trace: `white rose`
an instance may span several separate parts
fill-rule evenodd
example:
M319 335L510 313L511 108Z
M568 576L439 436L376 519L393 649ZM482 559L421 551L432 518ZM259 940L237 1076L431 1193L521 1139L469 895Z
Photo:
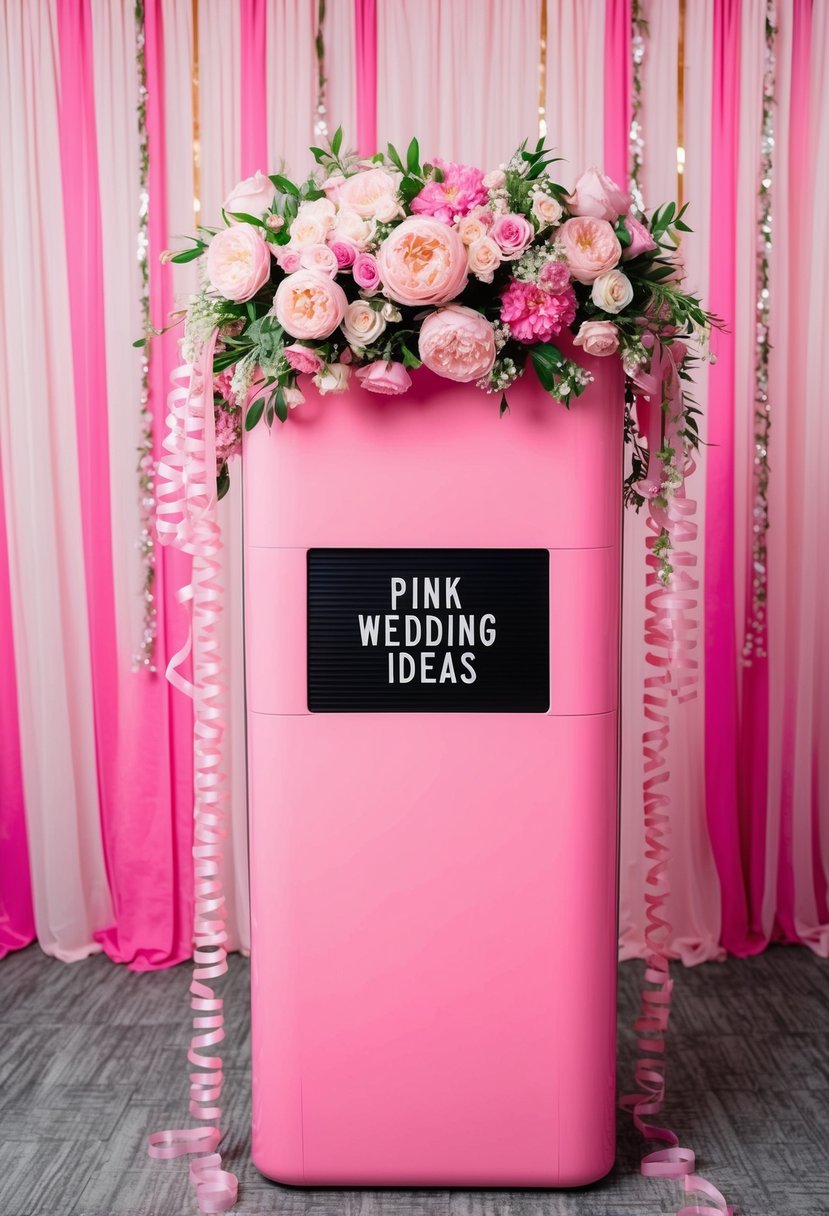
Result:
M307 217L320 218L329 228L335 223L336 209L334 202L325 197L300 203L298 214Z
M563 215L563 208L555 198L543 192L536 192L532 198L532 211L541 226L553 226L559 223Z
M335 278L338 271L338 264L335 254L326 244L312 244L302 248L300 259L301 269L316 270Z
M253 176L245 179L237 184L224 202L223 207L231 223L241 222L232 218L232 213L242 213L258 218L271 207L275 194L275 187L266 175L258 170Z
M371 345L384 331L386 327L386 322L381 311L373 309L365 300L355 300L347 305L341 328L350 345L360 348L364 348Z
M332 239L348 241L356 246L358 250L363 251L373 235L376 227L375 221L362 218L352 207L340 207L336 215Z
M597 277L593 283L591 295L594 304L605 312L616 314L623 310L631 301L633 297L633 288L629 279L619 270L613 269Z
M467 250L469 271L483 282L492 282L495 270L501 265L501 250L493 238L485 236L471 244Z
M297 387L287 386L283 389L284 398L288 409L293 409L304 403L305 397L301 389Z
M458 223L457 228L458 234L465 245L470 246L477 241L482 240L487 234L487 226L479 216L473 214L469 214L461 218Z
M290 245L296 249L303 249L313 245L325 244L328 229L325 221L321 216L305 215L300 212L293 221L290 228Z
M395 195L387 195L379 198L374 206L373 219L379 223L390 223L395 219L403 215L403 211Z
M314 375L313 382L322 395L346 391L351 368L340 362L324 365L322 369Z

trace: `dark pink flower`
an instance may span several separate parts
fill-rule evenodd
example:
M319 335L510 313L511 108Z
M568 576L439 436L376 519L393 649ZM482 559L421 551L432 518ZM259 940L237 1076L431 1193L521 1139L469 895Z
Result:
M542 285L513 279L502 295L501 318L516 339L526 345L544 342L557 335L572 323L576 314L576 297L571 286L560 292L547 291Z
M481 170L473 166L436 159L434 163L443 172L443 181L431 181L411 200L410 209L413 213L432 216L444 223L451 224L456 216L467 215L474 207L486 204L489 194L483 183L483 174Z
M380 274L377 260L371 253L358 253L351 268L354 280L361 289L372 292L378 288L380 280Z
M569 286L571 279L569 269L566 263L561 261L550 261L543 266L540 273L540 280L549 291L556 293L562 292Z

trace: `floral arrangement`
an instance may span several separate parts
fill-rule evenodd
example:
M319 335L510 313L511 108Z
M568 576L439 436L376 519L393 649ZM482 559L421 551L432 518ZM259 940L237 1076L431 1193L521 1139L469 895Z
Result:
M634 210L630 196L595 167L583 173L569 192L549 174L556 161L540 141L531 151L525 141L508 162L490 171L438 159L422 164L416 138L403 157L394 146L366 161L343 151L340 129L327 147L311 149L318 168L303 182L259 172L237 185L223 205L224 228L199 230L190 248L162 256L179 263L207 255L202 289L186 309L183 354L192 363L211 334L218 331L213 363L219 495L228 487L228 458L239 449L242 429L285 420L304 400L302 384L308 376L321 394L342 392L353 378L365 391L394 397L411 387L411 371L425 365L438 375L499 395L501 414L508 410L508 389L531 365L542 387L566 406L585 390L592 376L557 341L569 330L573 346L592 356L618 356L633 384L668 350L678 378L688 380L688 338L704 349L714 318L682 285L684 269L680 245L685 210L670 203L647 216ZM689 449L698 443L695 407L680 390L669 444L662 429L659 484L642 489L647 460L628 410L624 437L633 445L625 499L638 507L648 497L666 498L681 484Z

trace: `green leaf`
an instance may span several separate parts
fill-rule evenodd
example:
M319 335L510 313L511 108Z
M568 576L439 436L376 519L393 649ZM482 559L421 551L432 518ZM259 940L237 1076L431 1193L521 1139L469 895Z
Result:
M132 342L132 346L135 348L142 348L146 346L147 342L148 341L144 338Z
M617 237L622 247L626 248L631 245L632 241L631 235L624 221L624 217L620 217L617 221L614 230Z
M177 264L181 264L188 263L200 257L204 250L204 246L201 243L194 248L178 252L171 257L170 261Z
M268 227L262 218L258 218L250 214L242 212L229 212L228 214L233 218L242 222L243 222L264 228Z
M343 135L343 131L342 126L339 126L336 131L331 141L331 149L335 157L338 157L340 149L342 145Z
M502 392L502 394L499 411L499 417L503 417L506 413L510 412L509 404L507 399L506 392Z
M277 189L283 193L292 195L298 198L300 193L299 188L291 181L287 178L278 174L270 175L270 180Z
M245 416L245 430L250 431L259 421L265 409L265 396L260 396L250 403Z
M412 353L408 347L404 344L402 347L402 355L404 366L407 368L417 369L422 365L420 360Z
M220 500L226 495L230 487L229 471L226 461L221 467L217 475L217 499Z
M406 202L410 202L423 188L423 182L417 178L411 176L407 176L402 179L399 188L399 193Z
M328 158L329 154L326 150L315 146L311 146L310 150L316 162L320 164L326 159Z
M279 387L276 392L276 404L275 409L276 415L280 422L284 423L288 415L288 409L283 387Z
M417 138L412 138L407 151L407 166L409 174L420 175L420 165L419 144Z
M393 144L389 143L387 146L387 154L392 163L399 169L401 173L405 173L406 171L401 159L400 155Z

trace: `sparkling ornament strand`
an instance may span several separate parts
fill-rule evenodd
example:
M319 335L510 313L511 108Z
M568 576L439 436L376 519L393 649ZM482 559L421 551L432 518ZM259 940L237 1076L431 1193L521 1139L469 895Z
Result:
M632 0L632 73L631 120L629 132L629 187L635 208L642 214L645 210L641 179L644 156L644 142L641 118L643 99L643 89L642 72L649 32L648 24L642 12L641 0Z
M768 0L765 19L765 49L763 81L761 147L759 170L756 259L755 368L754 418L752 478L753 482L751 568L751 597L746 622L742 658L745 665L767 657L767 549L766 536L769 526L768 494L770 471L768 455L771 425L769 382L770 257L772 246L772 191L774 142L775 46L777 30L775 0Z
M327 110L327 99L326 94L327 84L325 64L325 51L324 30L326 11L326 0L319 0L318 13L318 25L315 43L317 60L317 89L316 114L314 126L314 133L317 141L326 139L328 135Z
M157 616L155 600L155 567L156 561L154 531L155 505L153 439L153 420L149 405L149 365L151 332L149 278L149 240L148 236L149 198L148 182L149 166L147 119L147 93L145 47L145 16L143 0L136 0L134 12L136 31L136 65L138 80L137 118L139 138L139 195L137 253L140 275L140 308L144 344L141 348L140 399L140 437L137 466L138 478L140 531L138 545L143 568L142 594L143 616L141 640L133 660L134 669L155 673L155 651L157 631Z

